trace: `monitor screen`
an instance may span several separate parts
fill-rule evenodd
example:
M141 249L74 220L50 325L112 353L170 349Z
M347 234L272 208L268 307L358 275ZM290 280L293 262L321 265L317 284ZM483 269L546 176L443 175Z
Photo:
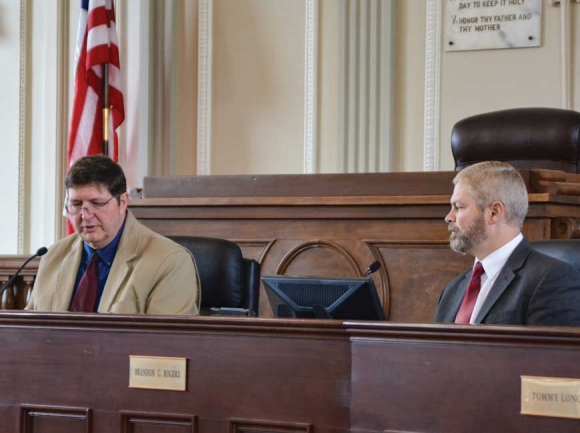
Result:
M282 276L263 276L263 280L268 298L275 317L320 318L326 318L348 320L386 320L373 280L364 278L337 279L325 278L306 278Z

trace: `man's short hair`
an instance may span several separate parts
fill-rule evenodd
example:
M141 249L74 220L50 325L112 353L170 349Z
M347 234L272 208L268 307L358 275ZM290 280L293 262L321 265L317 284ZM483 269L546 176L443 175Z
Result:
M465 185L476 200L478 206L482 211L493 202L501 202L504 206L506 213L506 221L512 226L522 227L528 208L528 196L525 183L519 172L509 164L497 161L486 161L469 166L458 173L453 180L453 184L457 185L460 181Z
M112 196L117 196L127 191L126 179L122 167L107 156L101 155L81 157L72 165L67 174L65 180L65 187L66 189L90 185L94 185L101 188L105 188L110 192Z

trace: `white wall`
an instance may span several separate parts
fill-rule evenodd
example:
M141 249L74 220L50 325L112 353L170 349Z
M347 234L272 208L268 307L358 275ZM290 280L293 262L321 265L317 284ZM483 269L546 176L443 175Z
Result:
M143 175L196 174L200 166L213 174L302 173L305 167L305 119L307 71L314 72L316 133L313 138L316 172L337 172L346 150L339 146L341 116L338 109L344 94L339 79L341 55L341 9L347 0L116 0L127 119L121 130L121 162L127 172L130 186L140 186ZM72 70L79 2L56 0L0 0L0 127L5 137L0 143L3 165L0 180L3 223L0 227L0 254L30 252L63 236L62 184L72 91ZM516 106L563 107L562 87L570 84L571 108L580 106L580 56L573 55L569 83L562 72L561 6L543 2L543 46L536 48L445 53L440 45L435 53L431 52L443 19L445 0L380 0L386 3L396 2L396 18L393 131L394 169L400 171L421 171L426 160L425 146L431 138L437 146L437 164L442 171L454 168L449 146L452 125L467 115ZM568 19L572 29L572 50L575 54L580 26L579 4L571 1ZM207 113L209 138L206 144L199 142L200 119ZM310 58L306 48L306 35L317 39L316 52ZM212 71L208 81L200 81L200 66ZM198 54L209 54L208 65L198 64ZM426 112L435 114L425 130ZM201 37L206 25L210 31L204 43ZM203 157L208 157L208 167L199 164Z
M398 38L396 62L396 97L395 110L396 116L395 131L396 143L395 156L396 164L395 171L422 171L423 167L424 120L425 82L425 44L426 0L404 0L399 2L399 6L397 18L397 30Z
M20 73L21 69L20 58L20 2L8 0L0 0L0 109L2 113L0 117L0 131L3 131L3 137L0 143L0 153L2 157L2 170L0 170L0 187L2 191L0 195L0 208L2 212L2 224L0 224L0 252L17 252L19 221L18 215L19 201L19 173L20 141Z
M212 110L211 173L220 174L253 173L302 173L304 117L304 61L305 5L303 1L289 0L215 0L213 15Z
M440 161L442 170L452 170L454 165L450 146L452 126L459 120L470 115L509 108L537 106L561 108L561 69L560 6L544 2L543 17L543 42L541 47L473 51L441 52L441 157ZM578 5L573 10L576 15Z

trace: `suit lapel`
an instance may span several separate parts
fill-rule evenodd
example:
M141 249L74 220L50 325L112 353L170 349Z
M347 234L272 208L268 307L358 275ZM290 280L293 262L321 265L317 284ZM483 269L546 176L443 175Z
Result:
M456 294L453 298L445 317L444 321L450 323L454 323L464 297L472 274L472 270L465 274L462 280L458 283L457 287Z
M497 278L483 304L475 320L475 323L482 323L484 319L503 294L507 289L516 276L516 272L523 266L530 252L531 248L528 242L524 238L510 256L505 264L502 268Z
M82 256L82 240L79 236L74 242L70 251L63 259L58 269L58 273L54 295L52 302L52 311L68 311L71 301L78 270Z
M131 262L137 255L140 239L138 232L138 226L135 218L128 212L125 224L110 272L106 282L98 309L99 312L108 312L115 299L117 294L130 274Z

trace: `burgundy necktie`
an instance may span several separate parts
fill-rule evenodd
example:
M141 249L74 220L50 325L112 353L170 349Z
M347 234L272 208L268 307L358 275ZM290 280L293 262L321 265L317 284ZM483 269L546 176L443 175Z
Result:
M460 324L469 324L473 310L481 288L481 276L484 271L482 264L478 261L474 266L471 278L460 308L455 320L455 323Z
M93 312L98 289L98 265L97 267L99 256L94 250L90 262L78 285L71 307L71 311L76 312Z

